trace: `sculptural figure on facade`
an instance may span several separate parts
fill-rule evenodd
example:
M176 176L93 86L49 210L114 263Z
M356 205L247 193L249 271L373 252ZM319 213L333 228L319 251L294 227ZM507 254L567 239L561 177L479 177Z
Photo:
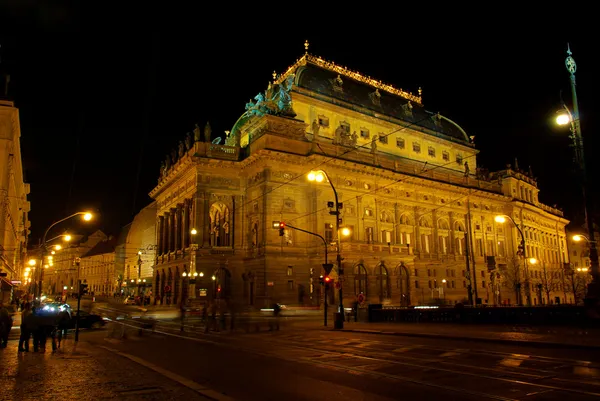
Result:
M165 163L165 171L168 171L171 166L171 159L169 155L167 155Z
M171 152L171 156L172 164L174 165L177 161L178 160L177 157L177 151L174 149L172 149Z
M371 143L371 153L376 153L377 149L377 145L378 135L374 135L372 140Z
M344 135L346 135L346 131L344 127L341 125L336 129L334 139L334 144L342 144Z
M189 132L187 132L185 139L185 146L186 150L188 150L190 149L192 144L192 140L191 133Z
M185 153L185 149L183 141L180 140L178 146L178 154L179 158L181 158L183 157Z
M162 179L165 175L166 171L165 165L165 161L161 162L159 174L159 180Z
M464 173L464 177L468 177L470 173L470 169L467 161L466 163L465 161L464 166L465 170Z
M351 145L352 147L356 147L357 145L358 136L356 132L357 131L354 131L351 137Z
M204 129L204 136L205 142L210 143L211 141L211 136L212 130L209 122L207 122Z
M320 129L320 126L317 120L315 119L312 123L312 127L313 139L315 139L318 137Z
M194 142L198 142L201 141L201 131L199 126L196 122L195 124L195 127L193 131L194 135Z

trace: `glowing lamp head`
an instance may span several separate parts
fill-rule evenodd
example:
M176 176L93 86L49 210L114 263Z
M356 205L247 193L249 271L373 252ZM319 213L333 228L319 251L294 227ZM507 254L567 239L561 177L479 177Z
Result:
M183 277L186 277L187 275L186 271L185 273L184 271L182 274Z
M213 281L216 280L216 276L213 275L211 278Z
M311 182L316 180L316 175L315 173L311 171L307 176L308 180L311 181Z
M351 230L347 227L345 227L341 229L341 231L342 235L347 237L348 236L351 234Z
M35 266L36 264L36 260L34 259L30 259L28 262L29 265L31 266Z
M580 235L575 235L572 237L573 241L578 242L582 241L583 239L584 238Z
M200 277L203 277L204 275L203 271L202 273L201 271L199 274Z
M538 260L535 258L529 258L529 260L528 260L531 265L534 265L538 263Z
M570 123L571 121L571 119L569 115L565 113L560 113L562 114L557 115L556 119L556 123L559 125L566 125Z
M319 172L317 173L315 178L316 182L320 183L324 181L325 177L323 173Z
M69 241L72 239L71 235L65 235L63 238L64 240L68 242Z
M444 279L443 278L442 283L446 283L447 281L448 280Z
M502 224L506 222L506 220L505 216L500 215L496 215L498 216L495 216L494 220L498 223Z
M88 212L83 215L83 220L88 221L92 220L93 216L91 213Z
M55 245L54 249L57 251L62 249L62 246L60 245Z
M190 235L195 235L197 234L197 230L194 228L192 228L190 232L192 234Z

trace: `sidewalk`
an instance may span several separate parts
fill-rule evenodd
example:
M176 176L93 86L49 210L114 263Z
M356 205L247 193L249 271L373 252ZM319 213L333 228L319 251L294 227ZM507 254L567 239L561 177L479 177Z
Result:
M459 340L468 340L530 346L560 348L576 348L600 350L600 329L581 329L569 327L517 326L499 325L495 326L489 325L465 325L446 323L373 323L345 322L342 331L349 332L431 338ZM294 322L288 327L318 330L333 330L333 321L330 321L327 328L323 326L323 321L311 321Z
M6 349L0 349L0 400L28 401L33 400L97 400L101 399L144 400L208 400L196 392L132 361L83 342L75 346L71 336L56 353L52 353L47 345L46 353L34 353L31 346L29 353L17 353L17 341L11 341Z

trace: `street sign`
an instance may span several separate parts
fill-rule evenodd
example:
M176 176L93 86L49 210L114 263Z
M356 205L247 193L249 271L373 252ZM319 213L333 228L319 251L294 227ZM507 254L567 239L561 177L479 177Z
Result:
M334 265L329 263L325 264L322 264L322 266L326 274L329 275L332 270Z

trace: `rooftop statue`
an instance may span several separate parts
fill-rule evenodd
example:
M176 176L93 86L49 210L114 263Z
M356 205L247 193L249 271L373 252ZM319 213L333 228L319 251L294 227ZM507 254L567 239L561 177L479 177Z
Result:
M211 138L212 130L209 122L208 121L204 129L204 134L206 144L211 142Z
M254 101L250 100L246 105L246 116L262 116L267 114L272 115L290 117L295 117L296 115L292 108L292 101L290 93L292 88L295 76L292 74L279 84L273 84L269 83L268 87L264 94L260 93L254 97Z
M194 142L199 142L201 139L201 131L199 126L196 122L193 132L194 134Z

